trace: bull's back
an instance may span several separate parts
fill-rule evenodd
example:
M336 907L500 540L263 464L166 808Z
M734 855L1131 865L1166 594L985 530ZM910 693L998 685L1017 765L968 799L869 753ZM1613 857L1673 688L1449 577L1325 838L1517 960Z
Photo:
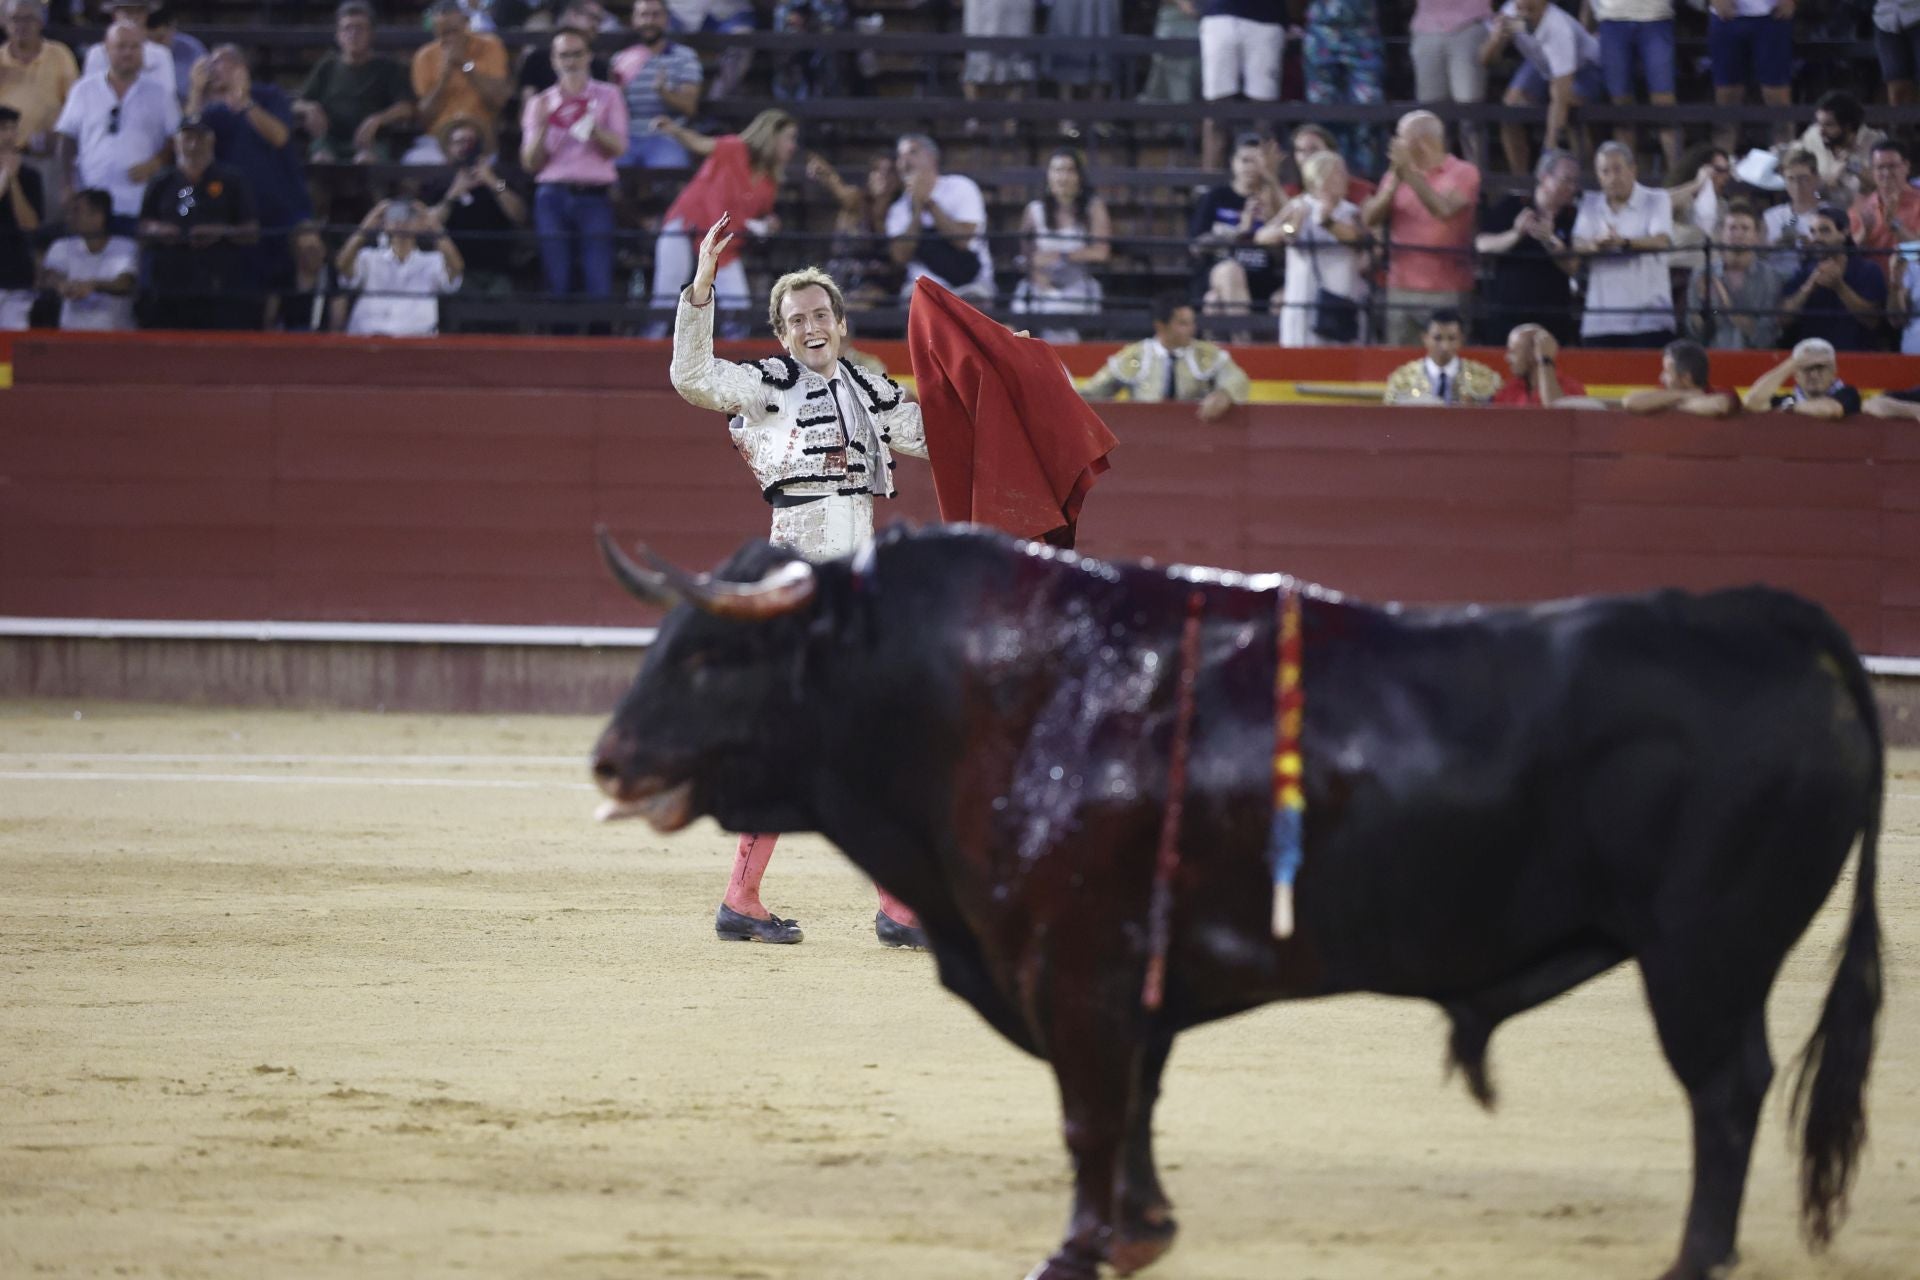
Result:
M1860 813L1866 741L1839 669L1853 654L1833 651L1838 630L1817 607L1775 590L1749 588L1698 595L1683 593L1565 602L1518 610L1381 613L1349 631L1352 643L1307 653L1309 846L1300 891L1326 956L1330 983L1424 994L1480 986L1545 955L1602 939L1633 950L1675 892L1706 892L1744 854L1741 833L1824 808ZM1831 838L1811 838L1806 872L1809 885L1836 872Z

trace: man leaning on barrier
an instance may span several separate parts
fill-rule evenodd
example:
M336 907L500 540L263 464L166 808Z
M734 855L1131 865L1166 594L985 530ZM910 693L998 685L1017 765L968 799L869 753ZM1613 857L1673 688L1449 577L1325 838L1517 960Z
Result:
M1744 399L1744 408L1751 412L1785 412L1832 420L1862 412L1860 393L1838 377L1837 354L1831 343L1814 337L1797 343L1788 357L1767 371L1753 383ZM1791 389L1783 389L1789 378L1794 384Z
M1689 339L1681 339L1668 343L1663 352L1659 389L1644 389L1631 392L1622 403L1628 412L1647 414L1672 411L1713 418L1731 417L1741 410L1739 398L1730 390L1717 390L1711 387L1708 352L1700 344Z

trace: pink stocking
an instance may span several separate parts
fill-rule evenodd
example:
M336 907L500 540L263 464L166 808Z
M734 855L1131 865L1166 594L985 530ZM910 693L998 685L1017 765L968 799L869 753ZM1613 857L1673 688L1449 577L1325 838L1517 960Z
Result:
M778 839L776 834L750 834L740 835L734 866L723 901L726 906L739 913L759 919L766 919L771 915L760 899L760 885Z
M903 902L876 884L880 910L895 922L908 927L918 927L918 916Z

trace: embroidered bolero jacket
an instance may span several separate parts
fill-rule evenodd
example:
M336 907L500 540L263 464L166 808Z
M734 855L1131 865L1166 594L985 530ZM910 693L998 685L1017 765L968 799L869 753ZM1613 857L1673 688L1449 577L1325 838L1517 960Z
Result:
M769 502L778 493L802 496L870 494L893 497L893 451L925 458L926 446L920 409L887 374L870 372L843 357L837 370L844 390L838 409L826 379L784 354L744 364L718 359L712 352L713 306L695 307L683 292L678 306L671 371L672 385L687 402L733 415L728 427L734 444L752 470Z

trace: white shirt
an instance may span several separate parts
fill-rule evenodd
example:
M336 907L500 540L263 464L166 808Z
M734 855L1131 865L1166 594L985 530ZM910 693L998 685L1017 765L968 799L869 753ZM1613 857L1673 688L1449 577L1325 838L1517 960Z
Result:
M939 206L952 221L976 225L981 231L968 244L981 263L980 273L964 286L953 285L914 260L908 266L904 296L910 296L915 282L923 275L931 275L936 281L967 297L991 298L994 292L992 260L985 233L988 223L986 205L980 189L972 179L956 174L942 174L936 179L929 201ZM911 205L904 194L888 209L885 231L890 239L906 234L912 220ZM920 226L924 231L933 228L932 213L922 214Z
M1771 17L1778 0L1735 0L1736 17ZM1717 14L1712 15L1717 21Z
M142 79L153 78L159 86L179 100L182 96L179 86L174 60L170 50L151 41L145 41L143 52L143 65L140 75ZM105 75L109 67L104 44L96 44L87 50L81 72L83 76L98 74Z
M1421 361L1432 392L1445 403L1456 403L1460 394L1459 382L1463 367L1458 357L1445 366L1438 365L1429 356ZM1444 375L1447 381L1443 396L1441 387L1441 380Z
M1577 72L1582 65L1599 63L1600 57L1598 40L1571 13L1549 2L1536 29L1528 31L1523 24L1513 38L1514 47L1539 73L1550 80ZM1501 10L1502 18L1519 18L1518 4L1511 0Z
M1675 328L1667 252L1628 252L1589 259L1582 337L1655 332ZM1610 206L1604 191L1583 194L1573 230L1575 240L1598 240L1611 230L1622 238L1637 239L1658 235L1673 236L1671 200L1666 192L1636 183L1625 205L1616 210Z
M116 215L138 217L146 184L129 176L132 167L154 159L178 128L181 113L170 80L165 85L142 74L123 95L117 93L104 75L84 76L73 85L54 130L75 140L79 187L104 189L111 194ZM114 107L120 107L116 129Z
M432 336L437 332L438 312L437 295L457 291L461 277L450 275L444 255L438 251L413 250L403 261L388 244L363 250L356 259L348 287L361 293L354 305L346 330L349 334L393 336Z
M67 236L56 241L46 252L44 266L72 282L110 282L126 275L138 276L140 255L135 241L125 237L110 237L97 255L89 250L81 236ZM133 297L96 292L80 300L63 300L59 327L65 330L107 331L133 329Z
M1593 0L1593 10L1597 21L1617 21L1636 22L1671 21L1675 15L1672 0Z
M1763 231L1766 244L1773 247L1768 250L1768 260L1783 282L1799 270L1802 256L1799 247L1789 248L1778 244L1782 235L1791 227L1795 246L1804 246L1809 240L1809 224L1814 213L1796 214L1789 201L1769 207L1763 214Z

